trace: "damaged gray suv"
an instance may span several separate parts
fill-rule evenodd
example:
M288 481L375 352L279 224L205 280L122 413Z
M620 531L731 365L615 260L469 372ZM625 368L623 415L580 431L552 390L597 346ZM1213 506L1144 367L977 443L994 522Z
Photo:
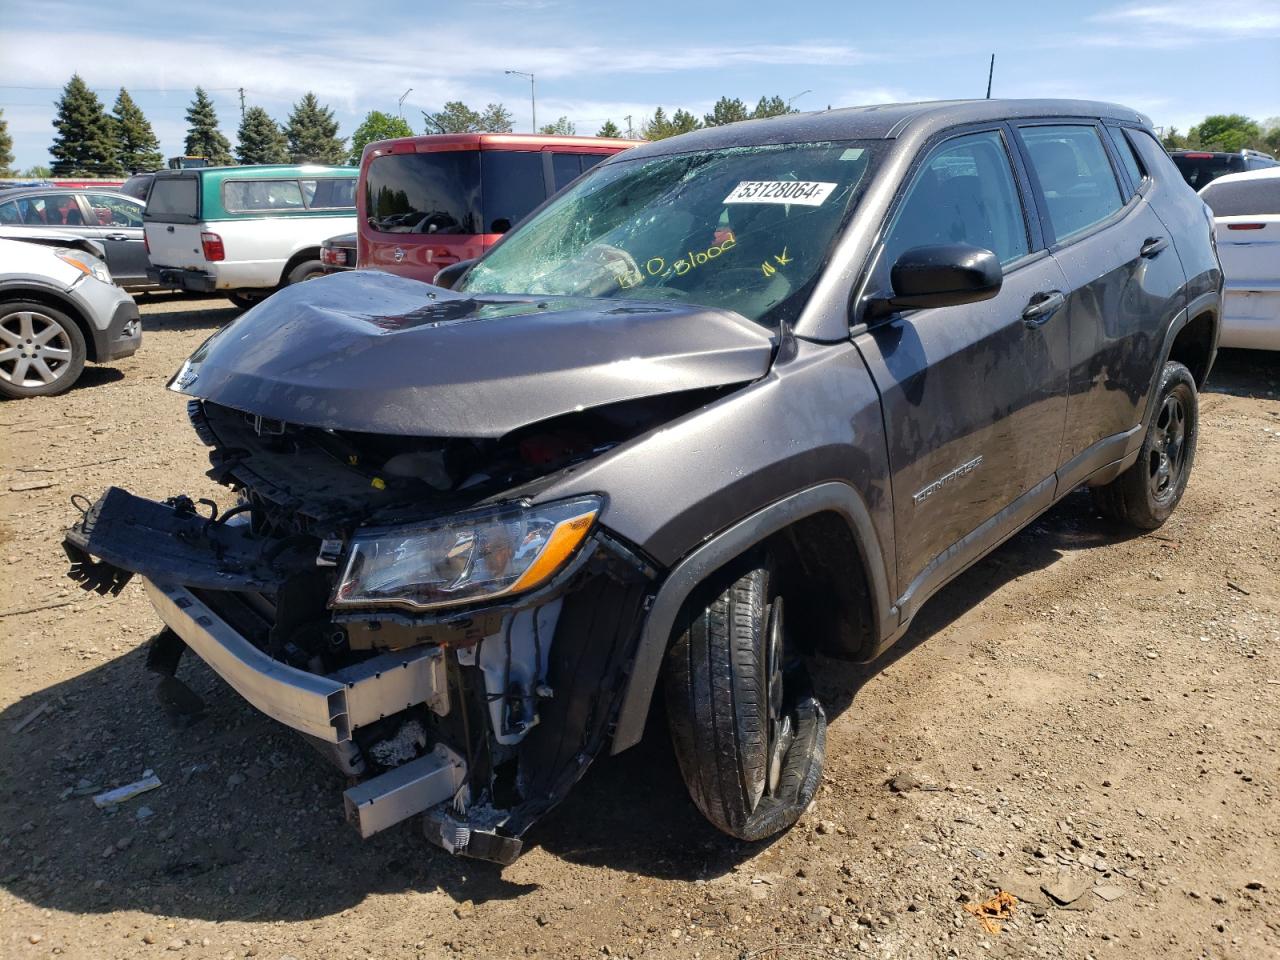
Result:
M431 840L457 853L510 863L532 824L561 800L597 756L636 745L655 699L665 708L680 768L696 805L721 831L752 841L789 827L812 800L823 763L826 719L805 672L815 655L871 661L904 633L929 595L1077 487L1088 484L1105 515L1150 530L1171 515L1189 479L1197 436L1197 394L1215 358L1222 286L1211 219L1138 114L1119 106L1065 101L974 101L849 109L734 124L639 147L603 163L536 211L479 261L443 272L438 287L372 271L339 274L282 291L210 337L173 377L218 480L236 494L224 509L179 495L161 504L110 488L66 535L73 576L89 589L117 591L136 573L164 623L147 660L169 685L189 648L252 704L316 744L356 783L344 792L349 818L365 836L421 813Z

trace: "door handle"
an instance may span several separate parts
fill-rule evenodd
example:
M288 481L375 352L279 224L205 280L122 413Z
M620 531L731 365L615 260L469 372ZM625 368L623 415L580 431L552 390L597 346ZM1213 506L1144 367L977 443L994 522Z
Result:
M1035 294L1022 312L1022 317L1026 326L1030 328L1038 327L1045 323L1059 309L1065 304L1065 296L1061 291L1053 290Z
M128 234L120 233L110 233L105 235L105 239L111 241L125 241L129 240Z
M1145 240L1140 249L1140 256L1143 258L1151 258L1157 255L1167 247L1169 242L1166 237L1153 237Z

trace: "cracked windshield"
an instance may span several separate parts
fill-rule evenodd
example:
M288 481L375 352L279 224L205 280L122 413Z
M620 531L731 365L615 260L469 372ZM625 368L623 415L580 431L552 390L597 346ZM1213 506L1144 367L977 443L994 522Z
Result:
M786 315L786 304L802 305L794 296L816 277L864 181L873 150L871 143L829 142L734 148L615 162L602 166L510 236L471 271L458 289L474 293L535 294L678 301L730 310L770 326Z

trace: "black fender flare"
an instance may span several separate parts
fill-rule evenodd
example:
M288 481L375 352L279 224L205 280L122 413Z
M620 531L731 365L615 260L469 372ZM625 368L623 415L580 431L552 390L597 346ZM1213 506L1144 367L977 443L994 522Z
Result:
M873 636L880 641L875 650L883 649L883 641L896 632L898 612L889 595L889 576L868 507L856 490L845 482L829 481L798 491L755 512L696 547L672 568L654 598L642 628L629 677L625 686L610 749L615 754L635 745L641 738L662 664L679 611L691 593L713 573L760 542L805 517L824 512L834 512L845 520L855 541L867 579L873 614Z

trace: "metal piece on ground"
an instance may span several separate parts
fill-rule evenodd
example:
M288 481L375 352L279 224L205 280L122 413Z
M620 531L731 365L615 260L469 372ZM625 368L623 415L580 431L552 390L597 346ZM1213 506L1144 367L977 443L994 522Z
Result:
M160 787L162 783L156 775L152 774L136 782L93 796L93 800L96 806L100 808L117 805L138 795Z

